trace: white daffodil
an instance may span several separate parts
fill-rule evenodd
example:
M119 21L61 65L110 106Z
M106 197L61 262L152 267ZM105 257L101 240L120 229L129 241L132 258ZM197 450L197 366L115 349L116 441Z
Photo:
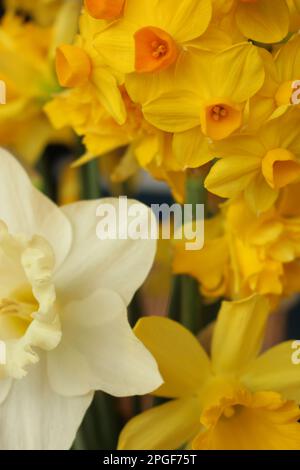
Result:
M32 186L30 180L17 161L5 151L0 150L0 340L6 349L6 362L0 366L0 449L67 449L71 446L77 430L96 390L101 390L116 396L126 396L147 393L157 388L162 382L155 360L133 333L127 321L126 307L145 278L152 264L155 252L155 240L99 240L96 235L96 209L109 200L82 202L59 208ZM110 199L109 203L118 208L118 200ZM145 217L149 216L149 210L141 205Z

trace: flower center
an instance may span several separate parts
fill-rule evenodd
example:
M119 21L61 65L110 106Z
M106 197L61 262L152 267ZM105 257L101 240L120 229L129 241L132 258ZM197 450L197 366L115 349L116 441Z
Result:
M222 119L226 118L228 115L229 113L227 108L221 105L216 105L218 106L215 106L211 109L212 119L216 121L220 121Z
M53 251L47 241L38 235L29 240L23 235L12 236L5 224L0 220L0 340L4 342L6 347L6 363L0 366L0 378L10 377L18 379L24 377L27 373L27 366L38 362L38 348L48 351L55 348L59 344L61 337L61 333L59 317L57 312L56 297L52 276L55 263Z
M173 38L165 31L155 27L146 27L139 30L135 33L135 70L140 73L153 72L165 69L171 66L177 60L178 54L178 48Z
M26 331L33 319L32 314L38 310L38 304L32 293L31 289L27 285L18 289L5 299L5 297L0 299L0 336L1 340L16 339L20 338Z
M258 392L253 394L243 389L236 391L232 396L222 397L212 406L204 410L201 421L205 429L200 432L193 443L193 449L198 450L262 450L269 449L271 444L273 449L298 449L300 440L299 409L296 402L285 401L277 392Z
M156 40L151 43L152 50L153 48L152 56L157 59L163 57L167 54L168 50L168 47L166 43L164 42L158 43L160 42Z
M241 126L242 122L242 117L243 115L241 106L239 106L226 100L214 100L214 102L205 103L202 109L200 117L201 124L203 133L214 140L220 140L227 137Z

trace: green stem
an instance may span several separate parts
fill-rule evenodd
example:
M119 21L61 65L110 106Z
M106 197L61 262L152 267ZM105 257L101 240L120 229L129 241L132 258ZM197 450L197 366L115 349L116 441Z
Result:
M128 317L130 325L133 328L141 317L142 313L144 310L143 301L141 291L137 291L133 298L131 303L128 308ZM133 396L131 400L133 415L134 417L142 412L142 405L140 396Z
M201 299L199 293L198 282L189 276L185 275L182 277L181 292L181 323L187 328L191 331L196 334L200 330L201 326Z
M180 321L180 316L181 294L181 288L182 276L178 275L177 275L173 277L172 282L171 292L169 305L168 312L168 317L176 321Z
M198 333L199 330L204 322L202 318L202 302L197 281L190 276L184 275L181 281L181 322L185 327L189 329L194 333ZM196 174L192 174L187 178L186 193L186 203L192 205L194 209L193 212L193 218L195 218L196 212L196 205L205 203L205 192L203 184L203 178Z
M98 163L96 159L91 161L86 164L81 168L82 182L82 198L88 200L93 199L97 199L101 197L100 180L100 176Z
M93 402L86 415L73 445L73 450L115 450L117 446L118 438L122 425L116 405L117 403L116 399L102 392L96 392Z
M52 168L53 160L52 155L49 154L49 149L46 149L39 162L37 167L41 174L43 178L43 185L42 189L43 193L51 199L51 200L56 201L57 194L55 180L52 173Z

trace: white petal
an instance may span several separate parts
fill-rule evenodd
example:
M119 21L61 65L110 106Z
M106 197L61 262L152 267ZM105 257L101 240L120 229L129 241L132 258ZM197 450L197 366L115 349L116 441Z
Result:
M73 225L73 244L70 254L55 279L56 286L62 291L64 296L74 299L81 299L92 293L97 288L108 288L118 293L124 300L128 304L136 291L143 283L153 263L156 249L156 241L151 239L143 240L121 239L111 240L101 240L97 238L96 229L100 220L96 214L98 206L109 204L116 210L117 217L119 217L119 199L103 199L96 201L83 201L63 207L65 213ZM128 201L128 208L136 206L143 212L143 217L145 221L154 214L147 207L136 201ZM126 214L122 214L120 228L124 230L130 219Z
M62 340L58 347L48 354L48 363L49 379L52 386L58 393L65 395L79 395L87 393L92 390L101 390L116 396L127 396L145 394L158 388L162 382L155 360L145 347L136 337L128 324L125 304L118 294L111 291L101 289L85 300L72 302L66 307L61 316L63 333Z
M12 380L10 379L0 379L0 405L6 398L10 390L12 384Z
M65 450L70 448L86 411L90 404L93 397L92 393L81 397L61 397L50 388L46 373L45 360L33 367L26 378L14 381L9 394L0 407L0 450Z
M72 237L72 233L70 223L60 209L32 185L29 178L24 170L14 157L13 157L6 151L0 148L0 219L6 223L11 234L18 234L22 233L30 237L34 235L40 235L47 239L55 252L56 266L59 266L66 256L70 248Z

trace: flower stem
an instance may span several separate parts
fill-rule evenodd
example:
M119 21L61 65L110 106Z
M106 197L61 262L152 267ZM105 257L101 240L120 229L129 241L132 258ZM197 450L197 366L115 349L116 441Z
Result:
M101 195L100 180L100 176L98 164L98 160L92 160L86 164L81 168L82 182L82 198L87 200L94 199L98 199Z
M168 317L176 321L180 321L180 317L181 295L181 290L182 276L178 275L174 276L173 277L172 282L170 299L168 313Z
M201 316L202 316L202 303L197 280L187 275L183 275L181 281L181 323L194 333L198 333L203 323ZM196 173L192 173L187 177L186 192L186 204L191 204L193 207L193 218L195 218L196 212L196 204L204 204L205 200L205 190L203 184L203 177Z

